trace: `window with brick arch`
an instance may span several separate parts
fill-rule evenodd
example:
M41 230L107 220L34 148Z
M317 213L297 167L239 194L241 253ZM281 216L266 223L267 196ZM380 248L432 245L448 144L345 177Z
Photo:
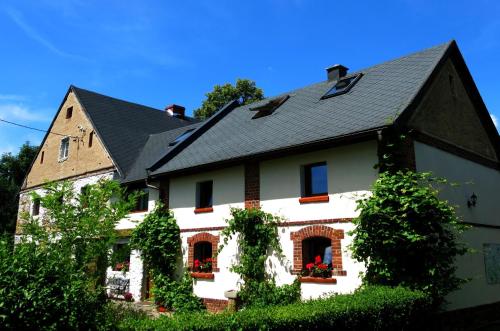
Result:
M193 265L191 266L193 271L210 272L212 271L212 242L202 241L194 244L194 256Z
M332 261L331 248L331 239L324 237L310 237L302 241L302 267L305 271L307 263L316 263L320 261L325 264L329 265L330 268Z

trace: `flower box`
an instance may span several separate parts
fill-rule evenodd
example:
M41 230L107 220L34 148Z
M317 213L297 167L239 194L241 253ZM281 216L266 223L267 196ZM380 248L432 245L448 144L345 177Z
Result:
M214 279L214 274L210 272L191 272L191 277L197 279Z

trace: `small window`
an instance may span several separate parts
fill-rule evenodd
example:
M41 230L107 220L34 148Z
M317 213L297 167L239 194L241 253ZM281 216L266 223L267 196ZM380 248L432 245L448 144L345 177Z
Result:
M66 119L70 119L72 116L73 111L73 107L69 107L68 109L67 107L66 114Z
M142 188L144 189L136 190L141 193L139 197L137 199L136 203L132 212L143 212L148 210L149 194L149 190L146 188Z
M356 75L340 79L322 98L323 99L343 94L348 92L357 82L362 76L362 74L357 74L359 75Z
M212 244L209 242L197 242L194 246L194 257L192 269L193 271L206 272L212 272Z
M203 182L197 183L197 189L196 208L205 208L212 207L213 203L213 182L211 181L207 181Z
M169 144L171 146L175 145L180 142L183 141L191 135L194 130L195 129L189 129L177 137L174 141Z
M316 164L305 165L303 168L303 179L302 196L306 197L325 195L329 194L328 193L327 166L326 162L314 163Z
M324 264L331 268L332 264L332 260L331 241L329 238L321 237L311 237L302 241L302 269L304 270L311 269L311 265L317 265Z
M256 107L252 107L248 109L251 111L255 111L256 112L252 119L256 119L262 117L270 115L284 103L290 97L289 95L285 95L285 96L278 97L270 100L264 104Z
M111 266L114 271L128 271L130 267L130 259L131 249L128 243L118 243L113 245L113 249L111 257Z
M40 164L43 164L44 158L44 151L42 151L40 160Z
M69 137L66 137L61 140L60 149L59 160L64 160L68 158L69 152Z
M32 216L38 216L40 211L40 200L39 198L35 198L33 201L32 208Z
M90 186L88 185L84 185L86 186L81 187L80 192L80 200L81 204L83 207L87 207L88 205L88 193L90 189Z
M91 148L93 144L94 131L92 131L89 135L88 147Z

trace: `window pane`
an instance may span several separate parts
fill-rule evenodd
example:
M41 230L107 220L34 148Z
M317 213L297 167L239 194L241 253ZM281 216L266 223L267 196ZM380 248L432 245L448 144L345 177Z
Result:
M327 182L327 169L326 164L320 164L322 165L311 166L310 170L311 172L311 194L315 195L316 194L328 193Z
M211 207L213 203L212 199L213 195L212 190L212 181L207 181L198 184L198 208L202 208Z

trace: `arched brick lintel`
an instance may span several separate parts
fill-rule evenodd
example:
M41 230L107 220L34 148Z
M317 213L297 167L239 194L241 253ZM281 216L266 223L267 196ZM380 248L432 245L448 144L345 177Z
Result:
M201 242L207 242L211 243L212 247L212 272L218 272L219 270L217 262L217 256L213 253L217 252L220 236L211 234L206 232L201 232L203 233L198 233L192 236L187 238L188 246L188 267L191 268L194 262L194 247L196 243Z
M332 250L332 266L334 270L334 275L339 276L345 276L347 272L343 270L341 244L341 239L344 239L344 230L340 229L334 229L328 226L322 225L312 225L295 232L290 232L290 237L293 242L293 265L292 274L301 274L303 265L302 256L302 243L304 239L315 237L323 237L331 240Z

